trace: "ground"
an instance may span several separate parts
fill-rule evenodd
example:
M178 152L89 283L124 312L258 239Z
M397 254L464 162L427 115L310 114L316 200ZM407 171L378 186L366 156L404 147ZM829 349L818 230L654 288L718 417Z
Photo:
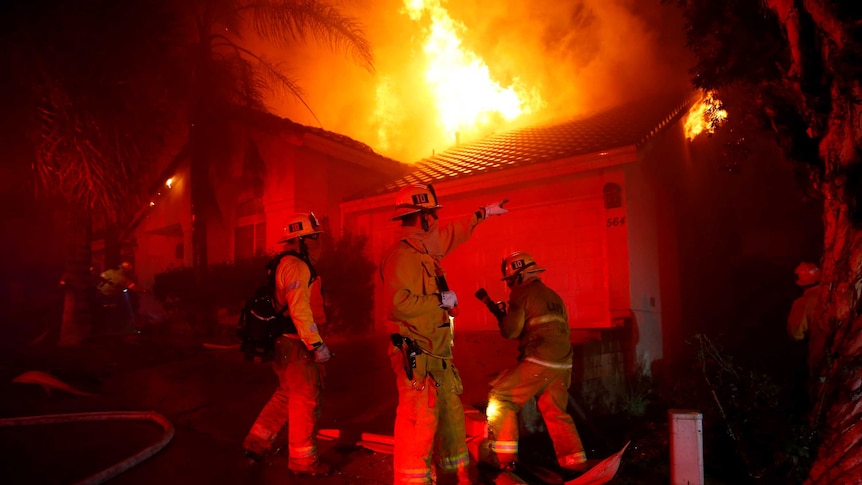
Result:
M110 482L120 484L189 483L247 483L384 484L392 482L391 455L355 446L361 433L392 435L397 393L385 353L388 337L333 337L326 339L336 356L326 365L327 377L320 428L341 430L340 439L320 442L322 457L336 468L332 476L321 478L291 478L284 458L278 456L269 467L251 466L241 452L242 439L277 383L269 365L247 362L236 348L211 348L203 338L133 334L101 336L79 347L59 348L43 344L4 353L0 361L0 418L101 411L154 411L164 416L175 426L175 435L163 450L125 470ZM0 428L0 483L68 483L81 480L138 452L159 439L163 430L155 423L132 421L102 421ZM459 335L455 344L456 361L465 382L464 405L480 407L485 403L490 378L515 360L516 344L488 333ZM619 435L619 423L606 434L599 422L579 422L588 452L600 458L622 445L627 437ZM48 394L37 385L11 382L13 378L28 370L46 371L81 390L96 394L94 398L57 391ZM630 460L645 452L636 441L625 456L618 483L667 483L667 476L658 471L639 470ZM544 465L553 456L547 436L540 433L522 440L522 458ZM645 479L632 482L632 471Z

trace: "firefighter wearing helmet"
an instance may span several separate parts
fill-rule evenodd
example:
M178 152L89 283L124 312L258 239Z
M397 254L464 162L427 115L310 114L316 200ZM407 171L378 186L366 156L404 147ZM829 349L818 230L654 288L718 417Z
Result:
M817 299L819 291L820 274L820 270L818 266L812 263L806 262L801 262L795 270L797 285L804 288L804 293L793 302L787 321L787 330L792 339L798 341L804 340L808 333L810 322L815 314Z
M275 271L275 297L280 309L285 307L295 327L276 340L273 367L280 385L261 411L244 441L244 452L255 461L265 461L273 452L273 445L279 433L288 422L288 467L294 474L317 476L329 473L329 466L319 460L315 439L320 411L320 399L324 372L323 365L332 355L320 335L318 325L326 322L319 278L314 267L319 258L321 246L319 237L322 232L320 225L313 213L298 213L289 219L284 227L284 235L280 241L285 247Z
M502 260L502 276L510 291L509 300L497 323L503 338L519 340L519 358L516 366L500 373L491 383L487 411L488 439L480 445L480 460L499 469L511 469L517 460L518 446L518 423L517 414L528 401L534 397L552 440L557 460L561 468L577 472L585 472L587 458L575 424L566 410L571 379L573 353L571 344L567 310L562 298L538 277L545 269L538 266L529 252L517 251Z
M433 187L429 185L407 185L397 193L393 220L401 222L401 233L397 241L384 253L380 266L384 297L383 304L389 319L398 330L391 335L390 360L395 373L399 399L395 421L394 484L432 484L432 466L437 466L437 483L469 484L471 471L466 443L465 416L460 398L462 383L453 362L451 316L457 309L458 299L447 283L441 264L442 258L468 239L477 225L488 217L505 214L505 200L482 207L474 213L439 228L438 211L441 207Z

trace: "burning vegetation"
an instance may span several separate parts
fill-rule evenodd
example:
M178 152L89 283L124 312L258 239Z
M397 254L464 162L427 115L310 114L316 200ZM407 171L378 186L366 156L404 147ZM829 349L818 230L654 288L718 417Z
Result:
M702 133L713 134L716 129L724 124L727 119L728 114L724 107L722 102L718 99L716 91L709 91L704 94L699 102L693 105L688 114L684 125L687 138L692 140Z

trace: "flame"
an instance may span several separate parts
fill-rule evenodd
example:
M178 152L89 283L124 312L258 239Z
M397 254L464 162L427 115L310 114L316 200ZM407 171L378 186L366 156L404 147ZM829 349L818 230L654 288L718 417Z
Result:
M451 18L439 0L404 0L405 11L415 23L427 15L431 20L424 46L427 63L425 78L430 89L442 128L451 141L457 139L460 134L468 136L478 133L480 128L502 120L511 121L522 115L541 108L543 101L536 92L529 92L516 77L510 86L505 88L491 78L489 67L482 58L473 52L463 48L459 33L466 33L466 26Z
M716 91L709 91L703 95L700 101L691 108L685 122L685 128L687 139L692 140L704 131L710 135L714 133L715 129L723 125L728 116L727 112L723 107L723 103L718 99Z

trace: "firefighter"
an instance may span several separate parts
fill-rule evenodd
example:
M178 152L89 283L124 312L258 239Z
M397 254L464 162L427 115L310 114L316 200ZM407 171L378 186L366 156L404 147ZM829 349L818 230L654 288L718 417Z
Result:
M140 294L147 292L137 285L132 263L124 260L118 267L106 270L98 275L96 287L98 291L99 307L96 314L97 318L97 327L101 327L101 331L139 332L137 322L137 316L140 300Z
M813 263L804 262L799 264L795 270L797 279L796 284L801 287L805 288L803 294L796 299L793 303L787 321L787 330L792 339L798 341L804 340L808 333L809 325L810 321L813 317L819 288L820 276L820 269Z
M124 261L116 268L107 270L101 273L97 287L103 296L110 298L118 296L125 290L133 291L136 285L134 275L133 265L128 261Z
M506 339L519 339L519 356L517 365L500 373L492 382L487 411L488 439L480 448L480 458L482 462L497 468L512 470L515 466L518 450L518 425L517 414L528 401L534 397L553 443L557 460L561 468L575 472L586 471L587 458L573 419L566 411L571 380L573 355L566 307L561 297L541 280L538 275L546 270L538 266L532 256L526 252L516 251L502 260L502 276L510 291L508 304L498 323L501 335Z
M405 186L396 194L396 208L393 220L400 221L402 231L397 241L384 253L380 266L387 317L397 328L397 333L391 334L390 360L395 373L399 398L395 423L394 484L432 484L432 474L440 473L435 483L457 482L461 484L469 484L471 471L466 443L465 416L460 398L462 383L453 361L452 345L453 335L450 317L456 312L458 302L456 294L448 287L440 262L442 258L470 237L475 227L486 218L507 213L503 206L506 200L483 207L473 214L440 228L438 224L438 211L441 207L431 184ZM437 455L432 466L432 454Z
M320 335L318 325L326 322L320 282L314 267L320 256L321 244L319 238L322 231L313 213L299 213L290 218L284 229L284 238L278 243L283 243L286 254L276 268L276 301L280 308L287 306L287 312L294 325L276 340L273 367L279 381L278 388L260 412L244 441L245 454L257 462L266 460L274 452L273 445L280 432L288 422L288 467L294 474L315 476L329 474L330 466L319 459L315 438L317 432L324 373L323 364L333 357Z

